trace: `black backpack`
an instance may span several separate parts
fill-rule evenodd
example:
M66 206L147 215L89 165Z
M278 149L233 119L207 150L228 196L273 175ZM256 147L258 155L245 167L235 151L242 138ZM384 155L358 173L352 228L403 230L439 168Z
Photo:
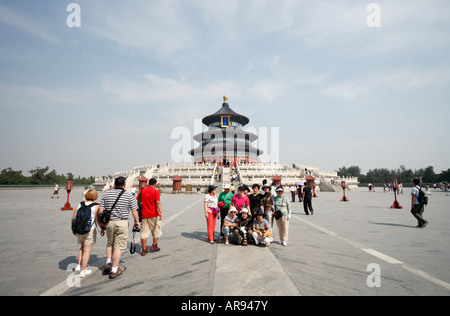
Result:
M415 187L417 188L419 192L417 198L420 204L423 205L427 205L428 203L428 198L425 194L423 190L418 186Z
M87 233L91 230L91 228L95 221L95 217L94 220L91 215L91 207L92 207L99 204L97 203L91 203L89 206L85 205L85 202L81 202L81 205L76 214L72 222L72 232L78 234L83 235Z

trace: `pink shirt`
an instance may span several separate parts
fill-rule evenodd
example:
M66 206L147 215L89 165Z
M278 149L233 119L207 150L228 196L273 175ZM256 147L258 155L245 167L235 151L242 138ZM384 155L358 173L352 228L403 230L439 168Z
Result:
M246 206L248 210L249 207L249 200L248 196L244 195L241 197L240 198L239 194L236 194L232 197L231 201L239 212L241 212L242 207L245 206Z

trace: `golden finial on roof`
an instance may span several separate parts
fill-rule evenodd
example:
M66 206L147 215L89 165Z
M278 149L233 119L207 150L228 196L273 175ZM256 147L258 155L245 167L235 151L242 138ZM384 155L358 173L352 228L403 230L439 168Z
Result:
M223 97L224 103L228 103L228 96L225 96Z

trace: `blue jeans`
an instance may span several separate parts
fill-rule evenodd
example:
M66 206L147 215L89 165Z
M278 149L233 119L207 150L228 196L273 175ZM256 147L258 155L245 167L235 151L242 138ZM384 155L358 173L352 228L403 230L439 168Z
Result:
M234 235L233 228L229 227L224 227L223 226L222 231L224 234L226 236L232 239L233 239Z

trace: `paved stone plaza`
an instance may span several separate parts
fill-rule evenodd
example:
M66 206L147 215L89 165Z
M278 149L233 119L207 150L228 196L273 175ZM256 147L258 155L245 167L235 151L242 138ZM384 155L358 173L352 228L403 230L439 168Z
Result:
M446 193L434 190L423 216L431 223L424 229L416 228L417 223L409 211L410 199L408 188L398 199L404 209L389 209L394 199L393 193L373 192L363 189L347 193L350 202L340 202L342 193L321 193L313 200L314 216L305 216L301 203L293 202L293 216L290 223L289 242L287 248L278 244L278 230L274 232L275 242L268 249L250 245L246 247L217 243L213 246L208 243L202 202L203 194L179 195L163 194L161 198L164 212L162 237L158 243L162 251L141 257L139 235L136 236L137 252L132 255L128 250L123 253L121 265L126 269L122 277L112 280L100 273L105 261L106 237L99 237L92 250L90 263L93 273L78 283L70 270L76 262L78 247L70 229L71 211L60 211L66 200L66 192L62 191L59 199L51 199L52 189L0 190L0 231L1 237L0 256L2 271L0 278L0 295L137 295L196 296L323 295L450 295L450 196ZM81 199L82 189L77 188L71 194L70 203L75 207ZM374 287L368 286L374 279L380 282ZM378 280L375 274L380 271ZM375 266L380 270L371 270Z

